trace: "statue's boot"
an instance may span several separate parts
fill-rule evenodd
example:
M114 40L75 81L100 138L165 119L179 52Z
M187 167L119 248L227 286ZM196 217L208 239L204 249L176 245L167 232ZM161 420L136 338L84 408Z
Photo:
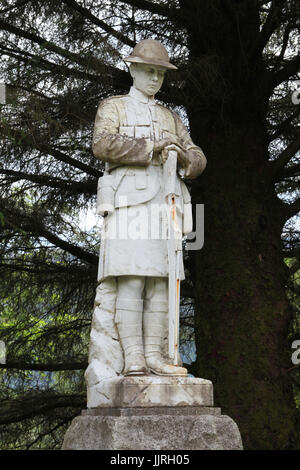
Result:
M164 336L166 329L167 310L168 304L164 301L151 301L145 301L145 306L143 320L144 334L145 356L147 366L153 374L159 375L176 376L187 376L187 369L179 366L176 366L166 363L162 355Z
M142 334L142 321L143 301L138 299L128 299L118 298L116 304L116 315L115 320L124 354L124 375L143 375L147 373L147 369L145 361Z

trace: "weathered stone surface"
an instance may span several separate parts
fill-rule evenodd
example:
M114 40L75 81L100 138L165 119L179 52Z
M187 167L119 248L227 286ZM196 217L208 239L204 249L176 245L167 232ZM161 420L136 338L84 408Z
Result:
M230 417L224 415L202 414L187 415L181 414L180 407L175 415L165 415L105 416L98 416L84 415L75 418L66 433L62 449L67 450L187 450L242 450L242 443L238 427Z
M109 407L93 408L82 410L82 416L130 416L165 415L178 415L179 411L177 407L165 407L162 406L158 407L136 407L132 408L114 407ZM216 407L196 406L188 406L184 407L180 407L180 415L207 415L209 414L218 416L221 415L221 409Z
M116 283L115 279L109 279L98 285L96 292L95 303L91 332L89 351L89 365L85 373L85 377L88 390L92 388L102 380L110 378L116 378L122 371L124 364L123 354L114 320L116 295Z
M105 407L142 407L165 406L213 406L213 387L211 382L205 379L188 377L160 376L148 375L150 376L130 376L126 377L122 376L104 379L95 385L88 388L88 408Z

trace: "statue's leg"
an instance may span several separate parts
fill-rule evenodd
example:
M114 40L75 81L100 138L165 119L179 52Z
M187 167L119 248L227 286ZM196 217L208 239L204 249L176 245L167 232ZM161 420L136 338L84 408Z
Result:
M117 282L117 289L116 312L115 320L124 354L124 375L144 375L147 371L144 354L142 331L142 320L143 304L142 295L145 281L144 277L132 276L119 276Z
M166 321L168 313L168 282L167 278L147 278L146 285L144 314L143 319L145 354L146 363L153 374L162 375L186 376L187 372L186 368L171 365L166 363L163 358L162 353Z

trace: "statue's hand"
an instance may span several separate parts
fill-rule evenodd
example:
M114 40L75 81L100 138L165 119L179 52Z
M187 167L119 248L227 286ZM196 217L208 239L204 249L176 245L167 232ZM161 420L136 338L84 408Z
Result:
M174 143L172 138L167 137L169 138L164 138L160 140L155 142L154 145L154 149L153 147L154 152L160 152L166 147Z
M162 158L164 163L167 160L168 156L168 151L171 150L175 150L177 153L177 158L179 163L181 167L185 169L188 168L190 162L186 156L186 152L182 149L182 147L175 144L171 144L171 145L166 146L163 152L162 153Z
M177 136L170 137L164 138L154 143L154 152L161 152L161 157L163 164L167 160L168 156L168 150L176 150L177 154L178 161L181 167L185 169L188 168L190 162L186 156L186 152L182 146L180 140Z
M156 152L161 152L162 160L164 162L167 160L168 156L168 150L175 150L177 151L179 163L185 168L188 164L189 162L186 157L185 152L181 144L180 139L176 136L170 136L172 137L167 137L155 142L153 150Z

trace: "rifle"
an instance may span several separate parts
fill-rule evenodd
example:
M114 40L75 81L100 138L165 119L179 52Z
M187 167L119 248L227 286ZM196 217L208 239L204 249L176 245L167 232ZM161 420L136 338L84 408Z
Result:
M180 296L180 279L179 274L182 246L182 233L177 223L176 200L176 194L177 162L177 152L171 149L168 153L168 157L164 164L164 180L166 187L165 194L168 207L168 254L169 276L168 282L169 290L169 303L168 307L169 321L169 356L173 361L173 365L178 366L179 332L179 318Z

